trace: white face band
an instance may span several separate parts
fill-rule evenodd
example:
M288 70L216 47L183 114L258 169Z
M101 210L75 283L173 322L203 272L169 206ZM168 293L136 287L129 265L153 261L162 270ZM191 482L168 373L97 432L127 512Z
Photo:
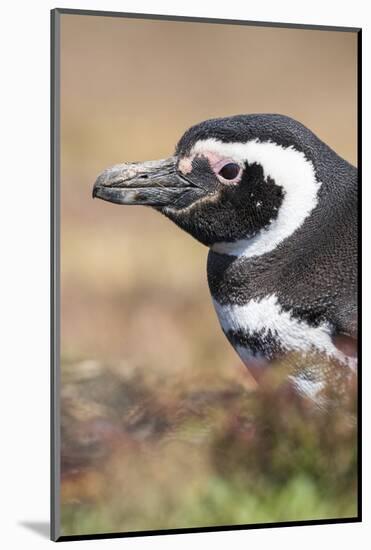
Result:
M284 196L283 201L277 216L266 229L261 230L256 236L232 242L217 243L211 247L213 251L236 256L251 257L258 256L269 252L298 229L316 206L318 201L317 197L321 182L317 181L313 164L305 157L304 153L297 151L293 146L285 148L272 142L261 142L255 140L244 143L235 142L231 143L226 143L212 138L198 141L191 150L191 155L213 153L222 157L231 158L240 163L258 164L262 167L265 180L269 177L279 186L283 188Z

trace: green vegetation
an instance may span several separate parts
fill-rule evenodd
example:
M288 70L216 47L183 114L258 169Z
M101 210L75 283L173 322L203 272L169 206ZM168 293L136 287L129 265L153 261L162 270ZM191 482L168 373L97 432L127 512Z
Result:
M332 400L326 411L318 411L308 402L284 391L276 379L265 384L260 392L249 390L237 381L221 377L206 385L204 376L172 379L121 363L106 365L94 361L65 362L63 367L62 418L62 534L76 534L177 528L348 517L357 515L356 476L357 467L354 387L349 386L346 397L331 395Z

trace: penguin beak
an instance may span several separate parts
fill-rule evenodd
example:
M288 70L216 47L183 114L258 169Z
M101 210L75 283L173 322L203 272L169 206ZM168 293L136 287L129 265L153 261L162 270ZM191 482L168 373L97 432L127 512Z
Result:
M92 195L106 201L118 204L133 205L144 205L161 207L174 204L179 197L187 190L194 187L192 183L184 179L176 171L177 156L155 161L148 161L141 163L125 163L116 165L103 171L98 177L94 185Z

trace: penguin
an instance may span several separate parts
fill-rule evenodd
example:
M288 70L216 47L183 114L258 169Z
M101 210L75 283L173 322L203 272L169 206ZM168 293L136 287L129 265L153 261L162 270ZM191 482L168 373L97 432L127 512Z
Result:
M93 197L121 205L146 205L154 208L208 248L207 274L210 293L223 332L243 362L258 379L261 369L289 353L305 358L314 353L335 362L339 370L354 371L356 363L357 319L357 188L357 169L341 157L304 125L289 117L277 114L249 114L206 120L189 128L179 140L173 156L163 160L119 164L107 169L98 176L93 188ZM290 376L297 391L314 398L324 386L324 378L302 368Z

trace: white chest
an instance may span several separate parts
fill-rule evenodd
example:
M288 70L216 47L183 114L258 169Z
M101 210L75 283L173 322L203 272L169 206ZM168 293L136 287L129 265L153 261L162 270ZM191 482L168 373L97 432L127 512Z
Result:
M263 363L253 359L265 357L264 346L272 337L278 341L280 349L288 352L296 352L307 354L312 352L319 353L335 359L345 367L349 367L344 371L349 377L356 368L356 359L345 355L333 344L330 325L325 323L315 327L297 319L288 312L283 310L275 295L270 295L260 300L252 300L243 306L233 305L221 305L214 299L214 305L222 328L225 333L235 333L255 336L254 340L255 344L257 340L261 342L261 348L257 353L256 348L252 350L246 343L239 343L237 338L234 349L248 368L256 367L261 368ZM326 384L326 374L323 370L323 365L319 365L320 368L315 371L309 379L304 372L295 373L288 377L298 392L316 401L319 406L322 402L321 391Z
M258 353L264 357L264 336L269 335L277 340L281 348L286 351L308 353L312 351L317 351L342 360L342 355L332 342L331 333L331 328L326 322L316 327L308 325L305 321L301 321L293 317L289 312L282 309L275 295L270 295L260 300L250 300L246 305L221 305L214 299L214 305L222 328L225 333L230 332L234 333L241 332L248 335L258 334L262 341L262 348ZM247 347L236 345L235 349L245 363L253 354Z

